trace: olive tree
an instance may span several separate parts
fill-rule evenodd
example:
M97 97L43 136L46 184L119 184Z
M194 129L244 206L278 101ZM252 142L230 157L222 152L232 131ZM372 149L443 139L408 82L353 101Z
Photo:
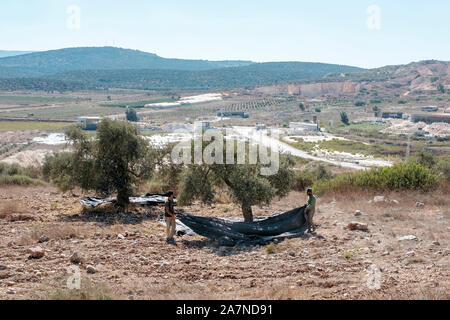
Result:
M199 200L205 203L211 203L215 201L215 191L224 188L228 190L236 204L240 205L244 218L246 222L253 222L253 217L252 206L257 205L269 204L272 199L276 196L282 197L288 195L294 184L294 176L292 168L296 163L291 156L280 154L278 171L271 175L263 175L261 169L263 165L259 156L255 164L250 164L247 150L245 155L246 159L245 164L238 164L237 160L239 156L235 147L234 154L235 164L220 164L216 163L210 164L205 163L197 164L190 164L183 173L180 182L179 190L180 194L178 200L183 204L187 204L195 200Z
M73 152L59 153L47 157L44 166L44 172L58 187L64 191L72 189L77 186L85 190L91 190L105 196L117 193L117 204L122 207L126 206L134 188L140 182L151 177L158 160L157 151L150 148L147 141L140 135L136 127L128 123L105 119L99 123L96 139L91 138L77 127L69 129L66 134L73 147Z

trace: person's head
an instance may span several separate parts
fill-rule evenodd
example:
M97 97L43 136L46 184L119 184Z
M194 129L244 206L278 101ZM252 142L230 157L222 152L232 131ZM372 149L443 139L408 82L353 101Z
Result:
M166 194L169 199L169 200L173 200L174 192L172 191L168 191L170 192L166 192L168 193Z
M313 190L310 188L308 189L307 190L307 195L309 196L313 194Z

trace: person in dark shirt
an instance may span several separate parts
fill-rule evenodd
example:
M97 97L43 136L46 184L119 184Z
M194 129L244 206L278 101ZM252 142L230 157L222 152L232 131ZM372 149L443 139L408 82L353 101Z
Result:
M165 216L166 228L167 242L170 242L174 240L174 236L176 232L176 218L174 208L174 204L173 197L174 199L174 194L171 190L167 193L168 199L165 203Z

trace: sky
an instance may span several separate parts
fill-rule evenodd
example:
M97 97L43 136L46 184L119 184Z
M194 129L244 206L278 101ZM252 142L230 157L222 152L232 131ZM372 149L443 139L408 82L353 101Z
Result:
M261 0L163 0L129 0L125 1L95 0L0 0L0 50L44 51L69 47L96 46L113 46L150 52L166 58L221 60L250 60L258 62L277 61L301 61L343 64L369 68L408 63L415 61L433 59L450 61L450 0L308 0L279 0L275 1Z

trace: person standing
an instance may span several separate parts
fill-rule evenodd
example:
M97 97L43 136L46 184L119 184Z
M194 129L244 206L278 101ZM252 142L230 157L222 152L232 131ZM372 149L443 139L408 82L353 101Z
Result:
M174 194L172 190L167 193L168 199L165 203L165 216L166 228L167 242L173 242L176 231L176 217L174 207L174 200L173 202Z
M305 213L305 219L307 223L308 227L308 233L311 233L313 228L315 231L315 226L313 222L313 218L315 213L316 202L316 198L313 194L313 191L310 187L307 191L308 199L306 206Z

